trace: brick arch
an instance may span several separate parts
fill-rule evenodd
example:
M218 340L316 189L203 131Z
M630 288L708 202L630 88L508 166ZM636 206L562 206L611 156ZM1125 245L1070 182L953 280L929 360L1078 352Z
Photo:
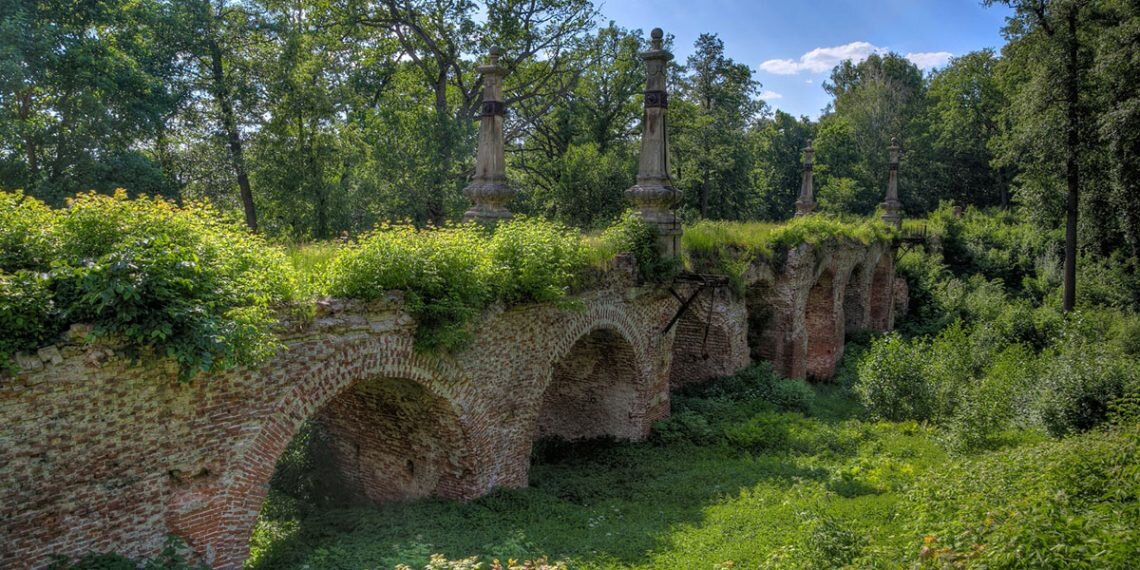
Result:
M808 293L805 310L806 352L806 373L809 378L826 379L833 376L836 366L843 353L844 320L836 299L837 271L831 267L825 267Z
M651 327L634 319L622 308L608 303L590 306L570 319L551 345L547 367L527 408L534 417L530 420L532 439L548 436L576 439L609 435L622 439L641 439L649 429L645 417L653 389L652 362L650 358L646 333Z
M884 332L891 329L893 325L893 301L894 273L895 273L893 253L888 250L882 252L874 262L874 269L871 276L868 295L869 304L868 328L877 332Z
M869 317L868 307L869 303L869 280L870 275L866 268L866 263L860 261L849 271L844 292L843 309L845 328L845 333L848 334L866 329Z
M393 346L379 346L380 354L361 355L361 351L343 351L332 361L322 362L290 389L266 415L247 445L229 461L229 467L216 484L187 490L175 497L167 518L167 528L184 539L213 568L240 568L248 554L248 542L279 458L304 422L315 418L345 427L349 422L334 419L350 410L383 412L382 399L397 385L407 401L421 395L421 408L446 417L437 425L407 432L410 437L437 436L460 449L441 450L450 465L430 490L455 499L470 496L476 492L465 477L472 471L470 441L475 436L460 403L461 394L453 386L467 386L461 371L447 362L412 352L410 339L402 339ZM367 497L380 500L397 498L400 485L366 490L363 486L376 483L376 473L367 474L358 472L347 474ZM359 439L362 434L360 430L335 434ZM378 458L375 444L366 451L382 461L392 456ZM401 487L405 491L420 491L414 484ZM432 469L439 471L439 461L433 461ZM382 418L389 424L399 418ZM424 494L412 492L408 498Z

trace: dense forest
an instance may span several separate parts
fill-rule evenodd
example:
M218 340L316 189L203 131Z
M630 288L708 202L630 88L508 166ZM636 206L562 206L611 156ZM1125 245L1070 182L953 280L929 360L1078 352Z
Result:
M127 1L43 3L5 0L0 49L0 181L52 204L85 190L208 199L225 211L241 212L248 225L270 235L308 241L358 233L379 221L410 220L419 225L455 219L467 204L460 193L473 169L476 122L482 82L475 69L490 46L501 46L505 53L510 177L521 193L511 208L584 227L602 227L619 216L635 172L643 72L638 56L647 34L609 24L589 0L401 1ZM669 127L672 175L684 195L685 219L786 219L792 215L799 183L800 150L811 139L816 150L818 198L824 210L862 214L873 212L885 189L887 146L894 135L903 147L900 188L906 211L919 216L946 200L979 207L1021 205L1039 224L1059 226L1070 192L1085 213L1078 229L1082 247L1104 255L1122 246L1133 257L1140 247L1140 206L1137 201L1140 104L1136 37L1140 8L1126 0L1056 2L1016 1L1004 48L963 54L928 75L897 53L837 65L824 87L833 99L817 120L774 112L758 96L761 86L747 65L730 59L716 34L701 34L688 58L673 65Z

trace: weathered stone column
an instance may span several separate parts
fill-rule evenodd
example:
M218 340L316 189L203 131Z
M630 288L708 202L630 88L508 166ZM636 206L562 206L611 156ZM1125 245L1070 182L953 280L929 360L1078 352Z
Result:
M889 149L889 175L886 199L882 205L884 212L882 219L887 224L897 227L901 227L902 216L901 203L898 198L898 186L899 148L896 137L892 137Z
M647 85L644 97L644 111L638 175L635 185L626 191L627 196L633 204L639 217L656 226L659 233L659 251L664 258L678 256L680 238L682 231L673 208L682 194L672 186L667 169L666 115L668 102L666 75L666 64L673 58L672 54L662 48L663 31L656 27L651 33L651 46L649 50L640 54L646 65Z
M809 139L807 145L803 150L804 155L803 162L803 171L801 188L799 197L796 202L796 218L810 214L815 209L816 205L813 192L813 173L814 151Z
M502 80L507 71L497 63L502 50L493 46L489 52L489 61L487 65L480 66L476 69L483 75L484 89L477 154L477 161L474 180L462 191L474 204L464 215L464 221L476 221L490 224L512 217L505 205L517 192L507 184L505 163L503 125L505 110L502 89Z

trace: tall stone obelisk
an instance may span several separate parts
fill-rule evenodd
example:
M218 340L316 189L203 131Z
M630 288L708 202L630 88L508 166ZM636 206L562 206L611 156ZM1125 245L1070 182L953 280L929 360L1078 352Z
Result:
M666 115L668 103L666 65L674 56L662 48L663 32L659 27L651 31L651 48L639 55L646 65L647 84L644 96L644 111L638 175L635 184L625 192L639 217L655 226L659 234L659 249L662 257L674 257L678 255L680 238L682 230L673 209L682 194L672 186L667 169Z
M507 184L504 145L503 124L505 113L502 88L502 82L507 70L498 64L501 51L499 47L491 47L488 64L476 68L483 75L484 91L481 112L476 167L474 179L462 192L473 202L473 206L464 214L464 221L476 221L489 224L512 217L505 205L517 192Z
M899 148L896 137L892 137L889 149L889 175L886 199L882 205L884 212L882 219L884 222L895 227L901 227L902 215L901 203L898 198L898 186Z
M801 217L809 214L816 208L816 203L814 199L813 184L813 174L814 152L810 139L804 149L802 182L799 196L795 204L796 208L795 217Z

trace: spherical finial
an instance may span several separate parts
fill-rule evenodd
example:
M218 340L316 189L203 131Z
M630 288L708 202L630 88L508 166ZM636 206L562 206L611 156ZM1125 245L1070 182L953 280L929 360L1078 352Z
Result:
M891 141L891 145L894 146L898 146L897 143L897 137L892 136Z
M489 54L493 57L497 57L501 55L502 50L503 49L497 46L492 46L489 50Z
M807 139L805 150L812 150L812 141L811 139Z
M657 40L661 40L663 37L663 30L660 28L654 28L651 32L651 38Z

